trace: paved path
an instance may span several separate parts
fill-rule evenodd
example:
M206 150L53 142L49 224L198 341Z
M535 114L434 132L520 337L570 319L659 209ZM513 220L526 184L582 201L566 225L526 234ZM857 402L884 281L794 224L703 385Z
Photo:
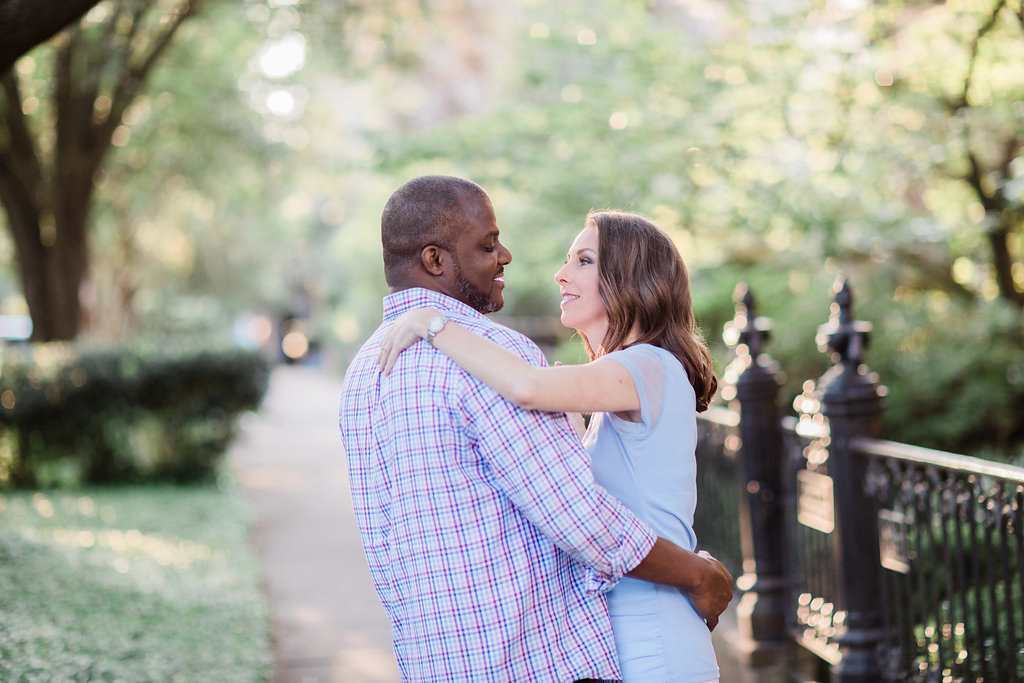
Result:
M351 505L346 464L337 427L341 379L317 368L282 366L275 369L261 412L242 423L243 431L230 456L250 503L254 520L253 543L263 563L265 588L271 612L276 666L274 683L395 683L399 678L391 644L390 626L371 583Z

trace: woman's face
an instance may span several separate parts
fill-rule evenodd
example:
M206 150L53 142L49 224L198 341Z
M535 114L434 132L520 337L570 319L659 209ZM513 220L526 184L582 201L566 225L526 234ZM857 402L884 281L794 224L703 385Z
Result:
M608 325L607 314L604 303L599 293L598 250L598 236L596 227L588 225L576 237L569 250L566 263L555 275L555 280L561 290L561 323L566 327L578 330L585 334L592 347L596 350L604 339Z

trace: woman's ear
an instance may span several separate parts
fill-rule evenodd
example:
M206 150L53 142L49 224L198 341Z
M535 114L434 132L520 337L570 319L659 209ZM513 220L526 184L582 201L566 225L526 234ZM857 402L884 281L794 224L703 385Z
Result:
M444 274L448 252L443 248L436 245L427 245L421 251L420 257L423 268L431 275L436 276L440 276Z

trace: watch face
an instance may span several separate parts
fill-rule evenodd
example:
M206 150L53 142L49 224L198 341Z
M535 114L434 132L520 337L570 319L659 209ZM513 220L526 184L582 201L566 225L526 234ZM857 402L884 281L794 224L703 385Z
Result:
M435 334L440 331L443 327L445 322L445 318L441 317L436 317L429 322L428 330Z

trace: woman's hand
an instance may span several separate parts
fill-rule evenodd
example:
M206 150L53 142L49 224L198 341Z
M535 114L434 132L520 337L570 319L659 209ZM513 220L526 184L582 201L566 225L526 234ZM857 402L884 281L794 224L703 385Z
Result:
M415 308L405 313L396 320L385 334L381 341L376 361L384 376L389 373L401 352L427 335L427 327L430 321L442 313L432 308Z
M582 439L587 429L586 422L582 413L576 412L567 412L566 414L574 430L579 438Z

